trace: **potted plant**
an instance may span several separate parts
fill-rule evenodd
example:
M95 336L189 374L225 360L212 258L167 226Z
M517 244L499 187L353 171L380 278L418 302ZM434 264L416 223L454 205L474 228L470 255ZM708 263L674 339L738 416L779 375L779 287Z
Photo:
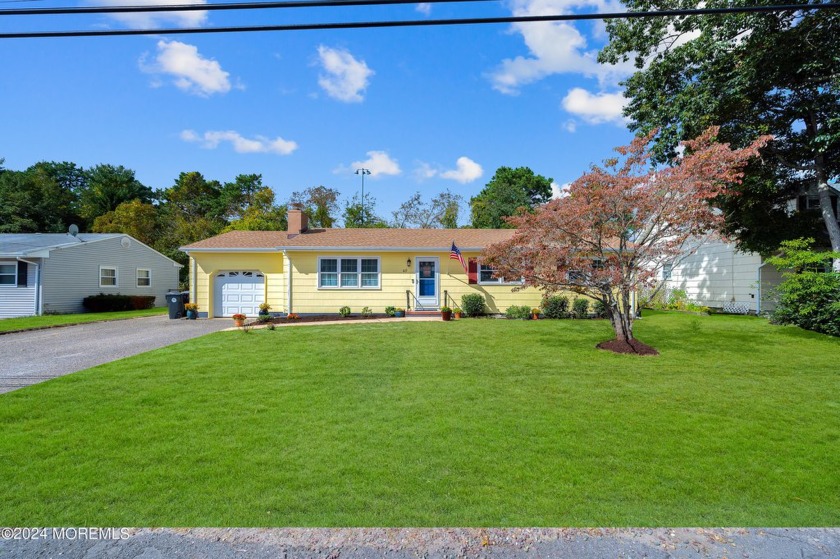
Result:
M538 308L532 308L531 311L532 318L533 320L537 320L539 319L540 309Z
M395 308L394 312L394 316L400 318L405 317L405 309L401 308Z
M197 319L198 304L194 303L187 303L184 305L186 313L186 319L193 320Z
M441 306L441 315L443 320L446 321L450 321L452 317L452 310L451 308L447 306L443 306L442 308Z
M458 309L454 310L454 317L457 321L458 320L462 318L462 311L461 309Z
M271 305L267 303L263 303L259 305L259 313L258 313L260 317L267 316L269 315L269 310L271 309Z
M244 322L247 316L241 313L237 313L232 315L232 318L236 327L242 327L244 326Z

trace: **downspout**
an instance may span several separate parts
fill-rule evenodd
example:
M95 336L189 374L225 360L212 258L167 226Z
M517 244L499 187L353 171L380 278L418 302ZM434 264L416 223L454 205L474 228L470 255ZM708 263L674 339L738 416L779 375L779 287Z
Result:
M762 276L761 272L762 268L768 264L768 262L763 262L757 269L757 291L756 312L756 316L760 316L761 311L762 291Z
M36 270L35 297L34 309L37 316L43 315L42 302L41 272L41 268L40 264L18 257L17 261L23 262L35 266Z
M287 290L286 297L286 312L288 316L292 311L292 271L291 262L286 250L283 250L282 252L284 260L284 268L286 268L286 285Z
M194 257L190 257L191 263L191 271L190 271L192 287L191 300L192 303L197 303L197 263Z

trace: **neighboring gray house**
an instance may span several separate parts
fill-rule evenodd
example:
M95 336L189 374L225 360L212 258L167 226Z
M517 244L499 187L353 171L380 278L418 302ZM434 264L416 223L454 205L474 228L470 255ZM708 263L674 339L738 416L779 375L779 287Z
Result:
M156 306L164 306L166 291L178 288L180 265L128 235L122 234L0 234L0 318L38 315L46 313L60 313L83 312L82 301L87 296L103 293L130 295L156 295Z

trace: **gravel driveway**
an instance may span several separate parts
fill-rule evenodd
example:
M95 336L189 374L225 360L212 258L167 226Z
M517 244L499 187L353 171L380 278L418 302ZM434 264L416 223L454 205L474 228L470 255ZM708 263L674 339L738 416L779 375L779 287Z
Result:
M0 393L2 393L129 356L134 355L228 328L232 326L229 320L171 320L166 316L149 317L87 324L8 334L0 336Z

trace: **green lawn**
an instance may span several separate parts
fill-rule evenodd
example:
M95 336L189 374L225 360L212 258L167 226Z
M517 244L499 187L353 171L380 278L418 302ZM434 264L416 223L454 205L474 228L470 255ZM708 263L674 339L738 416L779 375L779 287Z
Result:
M167 307L156 307L151 309L135 311L129 311L94 313L66 314L47 315L27 317L0 319L0 333L5 332L17 331L69 325L101 321L143 317L164 314L168 312Z
M662 351L659 357L619 356L593 348L611 334L604 321L537 321L474 320L342 325L218 333L0 396L0 525L213 526L838 526L840 515L840 341L790 327L776 327L754 317L649 314L635 326L640 339Z

